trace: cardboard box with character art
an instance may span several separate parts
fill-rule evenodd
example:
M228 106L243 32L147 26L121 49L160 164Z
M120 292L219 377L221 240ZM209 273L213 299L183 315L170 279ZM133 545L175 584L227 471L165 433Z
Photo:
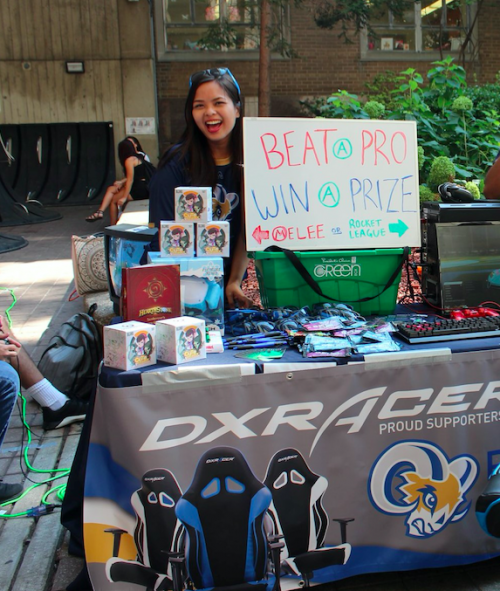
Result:
M161 221L160 228L160 252L163 257L177 257L182 256L193 257L195 253L194 250L194 224L185 222L175 222Z
M226 257L230 257L229 246L229 222L198 223L196 231L197 237L197 247L196 245L197 256L201 257L205 256L210 257L219 256Z
M134 321L130 321L103 327L104 365L125 371L155 364L157 360L156 351L156 329L155 325Z
M206 347L205 322L200 319L189 317L180 317L167 320L159 321L156 325L158 349L157 354L159 360L169 363L176 364L180 364L198 359L202 359L206 358Z
M175 221L180 222L184 221L191 222L207 222L212 220L212 189L209 187L177 187L174 192L175 202Z

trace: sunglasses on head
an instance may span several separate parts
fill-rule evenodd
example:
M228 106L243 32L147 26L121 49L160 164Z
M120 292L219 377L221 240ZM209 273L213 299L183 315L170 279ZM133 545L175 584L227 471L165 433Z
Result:
M237 81L231 72L228 68L211 68L209 69L203 70L195 73L190 77L189 82L189 87L191 88L193 84L199 82L202 77L209 76L215 79L220 78L226 73L231 79L237 90L239 97L241 93L239 85Z

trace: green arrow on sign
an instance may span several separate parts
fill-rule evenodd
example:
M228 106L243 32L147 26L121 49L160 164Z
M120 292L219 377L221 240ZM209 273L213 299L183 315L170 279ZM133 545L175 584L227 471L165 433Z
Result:
M408 226L401 220L397 220L399 221L396 223L389 224L389 231L394 233L398 233L399 237L400 237L408 230Z

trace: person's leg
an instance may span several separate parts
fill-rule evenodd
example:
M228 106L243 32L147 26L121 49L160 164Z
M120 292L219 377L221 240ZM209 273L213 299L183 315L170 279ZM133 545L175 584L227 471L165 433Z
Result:
M19 376L13 367L8 363L4 361L0 361L0 446L1 446L6 433L12 412L16 401L20 386Z
M85 401L70 399L56 388L51 382L44 378L42 374L23 347L19 351L18 355L12 362L13 367L17 370L21 385L26 392L42 407L43 417L43 426L45 430L59 428L84 419L88 405Z
M110 204L110 225L116 225L120 215L123 211L126 203L132 199L130 194L126 197L123 196L123 191L115 195Z
M101 203L98 210L86 218L86 221L92 222L103 218L104 213L109 206L117 199L119 199L119 195L123 193L123 187L119 188L114 185L110 185L112 186L108 187ZM114 225L113 223L110 225Z
M12 368L10 364L4 361L0 361L0 448L2 444L9 424L11 415L16 401L20 386L19 377L16 371ZM0 481L0 503L8 500L19 494L22 490L22 486L17 483L5 483Z

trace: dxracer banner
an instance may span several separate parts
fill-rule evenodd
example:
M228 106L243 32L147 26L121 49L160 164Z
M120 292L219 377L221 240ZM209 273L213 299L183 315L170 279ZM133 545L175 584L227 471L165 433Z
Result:
M199 528L207 545L232 510L228 503L210 524L204 523L196 498L214 502L224 494L240 503L234 522L243 515L243 523L272 521L275 531L284 535L285 546L281 555L282 588L297 588L306 577L313 585L364 573L458 565L485 559L500 554L500 540L485 531L483 509L475 509L490 475L500 461L500 352L457 354L445 362L375 363L246 376L214 382L205 378L182 385L169 373L143 373L141 387L98 389L85 487L84 532L87 561L95 590L170 589L172 574L165 554L178 546L183 530L188 537ZM198 586L204 586L204 571L213 567L209 559L202 564ZM253 513L246 514L241 503L248 493ZM290 533L297 522L304 527Z

